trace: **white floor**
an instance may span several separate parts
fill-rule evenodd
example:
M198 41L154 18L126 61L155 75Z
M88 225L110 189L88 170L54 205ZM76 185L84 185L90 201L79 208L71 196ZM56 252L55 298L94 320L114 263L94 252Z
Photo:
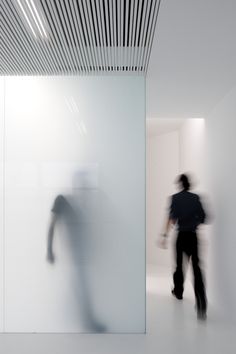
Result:
M222 320L214 309L209 304L209 311L206 323L202 323L197 321L194 309L194 298L191 283L187 281L184 299L181 303L170 295L171 283L171 275L165 271L156 271L155 267L148 267L147 282L147 335L111 335L107 334L89 335L62 334L58 335L8 334L0 336L0 354L29 354L72 354L76 353L89 354L152 354L156 353L173 354L181 353L192 354L198 353L205 354L236 354L236 328Z

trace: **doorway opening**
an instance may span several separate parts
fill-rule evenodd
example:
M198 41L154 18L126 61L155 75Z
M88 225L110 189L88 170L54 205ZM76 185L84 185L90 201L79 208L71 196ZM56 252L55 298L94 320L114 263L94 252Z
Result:
M160 313L161 318L166 318L166 311L170 316L174 316L173 311L168 313L169 309L164 308L169 305L171 294L171 290L173 285L172 274L175 267L175 254L174 250L176 231L173 227L168 238L168 249L163 249L159 247L159 242L168 216L169 198L172 194L177 193L178 189L175 182L177 176L183 173L187 173L191 180L192 184L192 191L200 195L204 201L207 194L207 181L205 129L205 118L172 119L166 119L149 118L147 121L147 154L146 158L147 178L147 222L146 239L147 245L146 249L147 269L147 293L148 297L147 316L150 325L154 322L153 313ZM199 228L198 235L203 268L207 270L207 278L209 275L210 254L209 243L209 231L205 225ZM192 271L189 269L186 273L184 297L185 301L193 313L194 304L195 300L192 282ZM158 305L157 311L153 310ZM154 300L158 297L159 301Z

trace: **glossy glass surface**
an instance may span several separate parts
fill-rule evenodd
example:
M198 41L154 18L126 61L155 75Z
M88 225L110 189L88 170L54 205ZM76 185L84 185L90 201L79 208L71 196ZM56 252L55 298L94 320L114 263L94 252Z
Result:
M5 331L10 332L97 332L101 333L132 332L144 332L145 328L145 97L144 78L140 77L6 77L5 106L5 225L4 241L5 245Z

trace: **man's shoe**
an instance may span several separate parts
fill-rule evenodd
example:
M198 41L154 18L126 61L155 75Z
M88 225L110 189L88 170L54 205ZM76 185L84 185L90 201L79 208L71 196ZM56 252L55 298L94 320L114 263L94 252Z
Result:
M178 300L182 300L183 298L183 296L179 294L176 294L174 290L174 289L171 291L173 296L175 296Z
M197 309L197 316L198 320L205 321L207 319L207 315L206 311L201 309Z

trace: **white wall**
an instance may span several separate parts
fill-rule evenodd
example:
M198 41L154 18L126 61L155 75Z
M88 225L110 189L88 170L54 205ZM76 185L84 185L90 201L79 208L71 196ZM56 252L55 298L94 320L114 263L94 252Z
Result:
M205 135L205 119L201 118L191 118L187 119L186 118L184 123L180 129L180 168L180 173L189 173L193 180L193 189L198 192L206 192L206 158Z
M4 290L3 292L4 286L4 265L5 261L4 242L4 236L3 238L4 230L4 137L3 133L4 127L4 78L0 77L0 258L1 256L0 265L0 332L3 331L4 327Z
M170 253L171 249L167 251L158 248L156 242L160 235L163 231L166 220L168 207L168 197L176 191L174 183L175 179L179 172L179 134L177 130L169 133L148 137L147 146L147 259L148 263L156 264L160 267L165 266L169 266L171 257Z
M235 275L236 261L235 252L236 248L235 223L235 209L236 191L235 187L236 161L235 157L236 143L235 135L236 127L236 87L226 94L222 99L209 114L206 120L207 136L209 156L209 170L211 186L211 197L213 201L214 211L214 226L212 238L214 251L214 266L218 291L220 295L219 299L222 311L229 317L236 320L236 288Z
M112 77L56 77L52 78L18 77L6 78L5 116L1 115L1 122L5 119L5 221L4 241L5 245L5 285L4 289L5 303L5 332L96 332L103 326L105 332L144 332L145 328L145 125L145 89L143 77ZM51 210L54 200L60 194L64 195L78 213L79 221L79 233L71 235L63 221L57 223L55 231L55 264L49 264L46 260L46 243ZM86 320L93 317L94 327L87 326Z

